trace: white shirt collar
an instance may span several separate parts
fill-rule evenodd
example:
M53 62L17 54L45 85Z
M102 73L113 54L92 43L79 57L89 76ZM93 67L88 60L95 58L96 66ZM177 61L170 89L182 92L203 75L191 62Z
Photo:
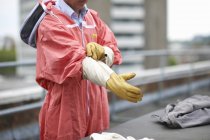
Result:
M66 14L73 19L76 19L74 18L78 17L77 13L68 5L63 1L65 0L57 0L56 3L56 7L62 11L62 12ZM85 5L80 14L81 18L83 18L87 12L88 10L87 5Z

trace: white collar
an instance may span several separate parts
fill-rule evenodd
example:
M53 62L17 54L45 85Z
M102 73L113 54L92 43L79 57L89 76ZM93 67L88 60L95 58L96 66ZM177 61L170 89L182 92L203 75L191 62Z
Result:
M77 13L68 5L63 1L65 0L57 0L56 3L56 7L64 13L73 19L73 17L74 19L76 15L78 17ZM87 5L85 5L83 9L82 9L80 14L82 18L85 16L88 10Z

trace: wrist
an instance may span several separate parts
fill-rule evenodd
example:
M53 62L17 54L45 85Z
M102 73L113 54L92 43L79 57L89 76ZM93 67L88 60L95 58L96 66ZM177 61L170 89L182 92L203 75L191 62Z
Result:
M110 48L106 46L104 46L104 51L105 59L105 63L109 66L111 66L113 64L114 58L114 53L111 48Z

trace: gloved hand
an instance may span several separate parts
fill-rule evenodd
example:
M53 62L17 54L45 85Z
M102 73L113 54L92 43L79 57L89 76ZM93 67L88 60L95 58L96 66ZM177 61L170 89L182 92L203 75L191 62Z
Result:
M105 57L105 51L103 47L103 46L100 45L94 42L91 42L87 44L86 47L87 56L91 57L95 60L103 60Z
M84 79L87 79L96 84L101 86L105 87L110 90L115 94L121 98L132 102L136 102L142 99L143 95L140 89L127 83L126 80L128 80L134 77L135 75L134 73L124 74L118 75L107 65L101 61L96 61L91 58L91 57L87 57L83 60L82 64L83 68L83 75Z
M142 100L143 94L142 94L140 89L127 83L126 81L135 77L135 74L133 73L123 74L117 75L116 73L112 73L109 79L107 80L106 84L106 88L110 90L119 97L123 99L127 100L131 102L135 102L135 103L141 100Z

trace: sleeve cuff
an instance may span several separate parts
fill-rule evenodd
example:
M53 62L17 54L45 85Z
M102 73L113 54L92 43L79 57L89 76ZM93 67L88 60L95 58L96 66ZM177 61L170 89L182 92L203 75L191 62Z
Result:
M105 63L109 66L111 66L113 64L114 58L114 53L111 48L110 48L106 46L104 46L105 55L106 55L105 59Z

